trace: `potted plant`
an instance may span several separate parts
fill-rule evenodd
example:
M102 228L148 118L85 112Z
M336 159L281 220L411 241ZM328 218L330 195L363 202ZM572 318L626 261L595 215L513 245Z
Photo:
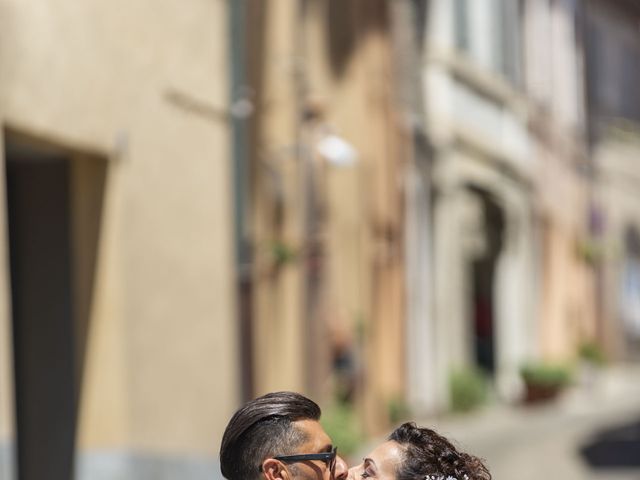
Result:
M588 341L583 343L579 347L578 352L579 358L583 361L588 363L594 366L601 367L605 365L607 361L605 353L599 345L593 341Z
M488 382L485 374L477 368L465 368L459 369L452 372L449 379L449 383L451 403L452 410L456 412L467 412L476 409L486 402L488 395Z
M579 346L578 351L580 382L586 389L593 389L598 382L602 368L606 365L607 361L606 355L600 346L595 341L588 341L583 343Z
M529 363L521 368L520 373L525 385L525 402L530 404L548 401L556 398L565 387L570 383L571 377L569 369L565 365L546 363Z

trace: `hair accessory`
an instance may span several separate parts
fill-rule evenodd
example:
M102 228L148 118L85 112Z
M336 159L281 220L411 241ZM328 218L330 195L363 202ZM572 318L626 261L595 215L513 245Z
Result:
M451 476L450 475L445 477L444 475L426 475L423 480L459 480L455 477ZM469 480L469 478L466 474L463 476L463 480Z

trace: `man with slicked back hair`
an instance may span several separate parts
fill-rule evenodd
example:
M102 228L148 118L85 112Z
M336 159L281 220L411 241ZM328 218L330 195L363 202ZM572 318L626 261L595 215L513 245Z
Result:
M348 472L344 460L338 455L335 447L319 422L321 411L316 403L302 395L294 392L274 392L257 398L245 404L233 415L224 432L220 450L220 460L222 475L229 480L345 480Z

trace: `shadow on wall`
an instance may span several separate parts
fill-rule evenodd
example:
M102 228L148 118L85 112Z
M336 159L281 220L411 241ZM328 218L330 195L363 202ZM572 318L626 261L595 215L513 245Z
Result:
M330 0L325 4L328 48L329 60L333 75L338 78L344 74L360 40L359 36L378 30L384 30L388 28L388 5L386 0L354 0L350 1L338 0Z

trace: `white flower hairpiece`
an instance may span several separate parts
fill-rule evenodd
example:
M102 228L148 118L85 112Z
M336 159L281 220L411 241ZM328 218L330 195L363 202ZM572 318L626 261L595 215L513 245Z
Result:
M444 475L426 475L423 480L459 480L455 477L451 476L450 475L445 477ZM468 480L468 477L465 473L462 480Z

